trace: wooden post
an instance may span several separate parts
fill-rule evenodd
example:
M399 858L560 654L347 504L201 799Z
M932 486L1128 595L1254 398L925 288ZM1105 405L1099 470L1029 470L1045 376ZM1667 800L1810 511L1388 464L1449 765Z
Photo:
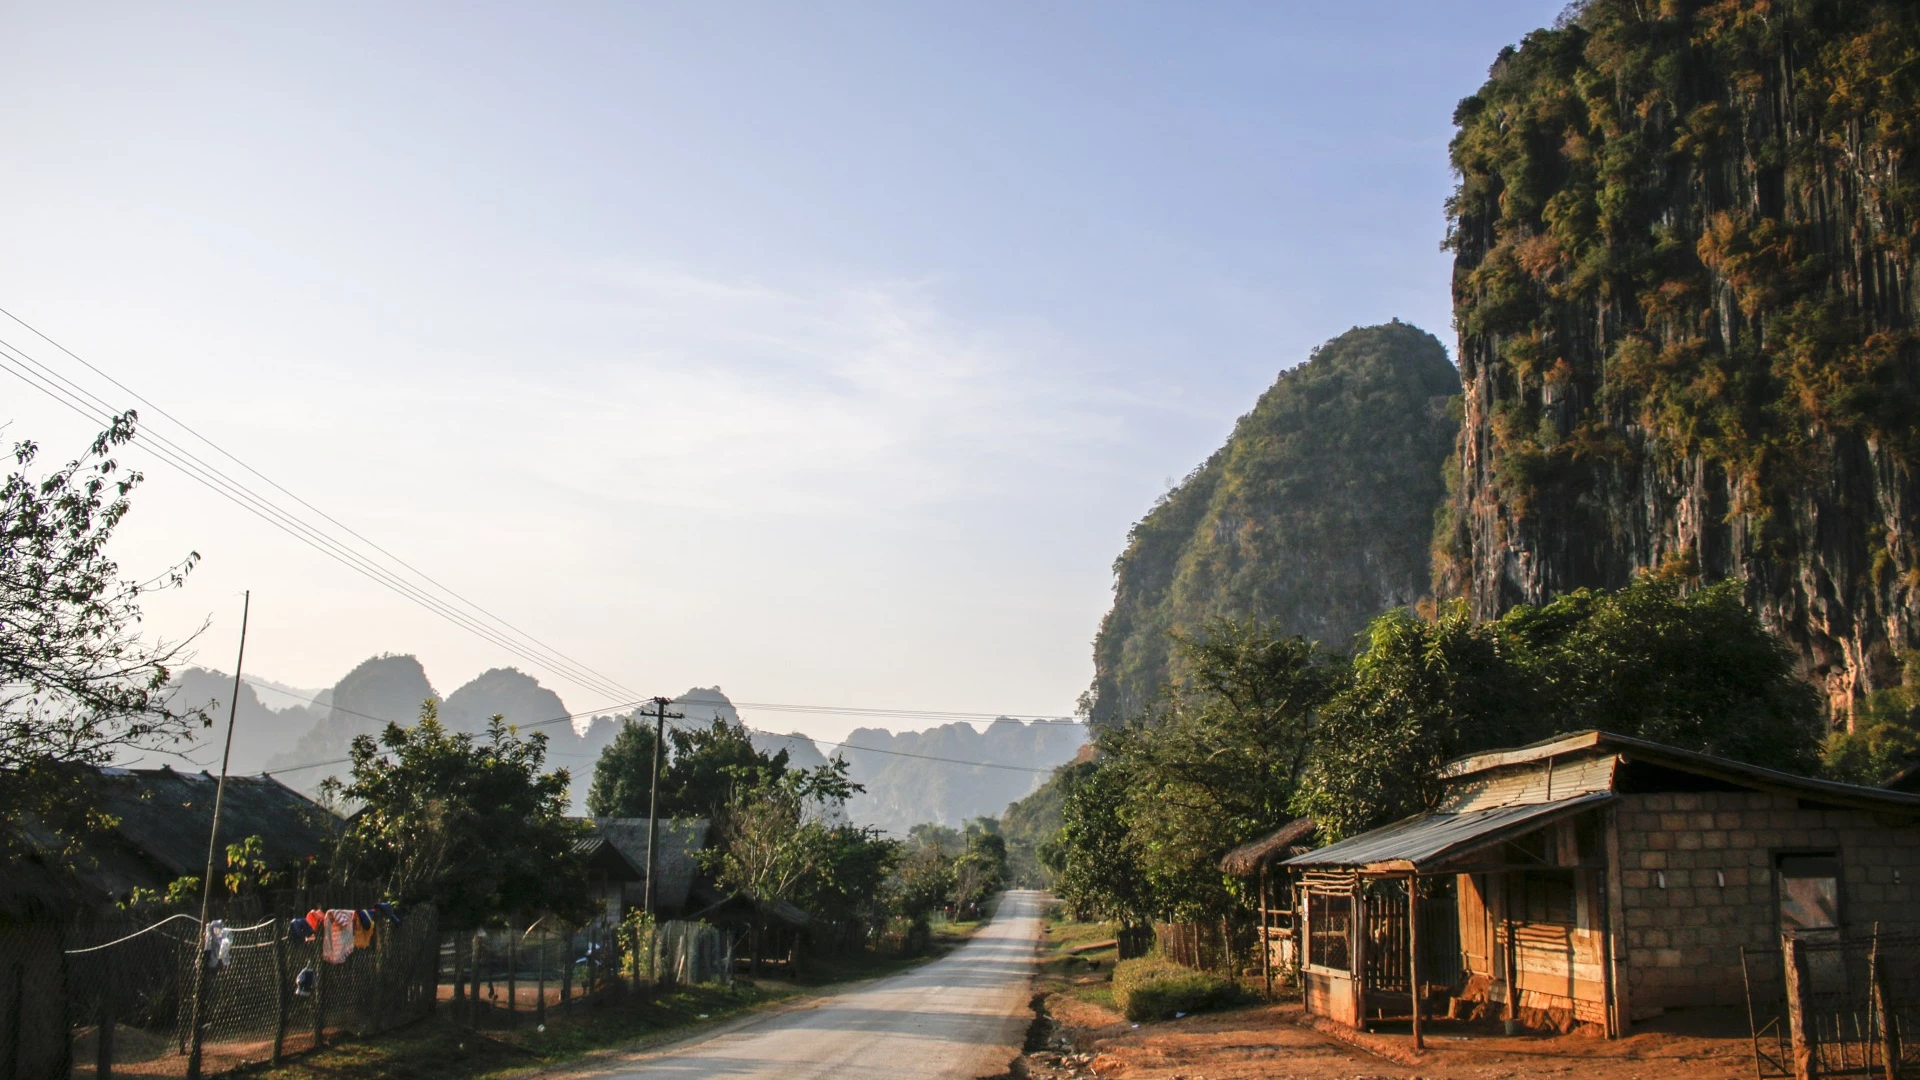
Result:
M1364 883L1357 877L1352 890L1352 900L1350 914L1350 929L1352 968L1352 983L1355 1008L1354 1014L1358 1025L1364 1029L1366 1018L1366 969L1368 936L1366 930L1367 915Z
M463 964L463 958L466 948L462 936L456 933L453 938L451 1015L456 1023L464 1019L466 1014L465 1001L465 974Z
M1811 990L1811 981L1805 956L1793 935L1783 935L1784 969L1794 1075L1797 1080L1816 1080L1817 1066L1812 1034L1809 1029L1808 1000Z
M1271 1003L1273 999L1273 975L1271 961L1271 946L1268 935L1270 898L1269 893L1268 864L1264 861L1260 864L1259 885L1260 918L1258 935L1266 1000Z
M509 922L507 940L507 970L508 1008L507 1025L510 1029L517 1026L517 935L513 931L513 922Z
M561 970L561 1004L563 1008L570 1011L572 995L573 966L572 947L572 931L562 938L563 963Z
M1604 811L1604 834L1606 854L1605 887L1605 929L1607 989L1609 994L1606 1013L1609 1038L1627 1037L1631 1029L1631 995L1627 968L1626 923L1624 906L1623 865L1617 807L1609 806Z
M1419 880L1416 874L1406 878L1408 899L1408 974L1411 998L1411 1021L1412 1043L1415 1050L1424 1049L1422 1022L1423 1018L1421 976L1419 964Z
M274 917L274 953L276 1016L275 1033L270 1063L277 1065L283 1060L285 1039L290 1015L289 989L287 985L287 934L288 920L282 917L284 913L276 909Z
M1520 992L1517 983L1518 966L1515 928L1512 916L1513 885L1511 873L1502 876L1502 915L1505 939L1504 952L1506 1011L1506 1031L1509 1035L1516 1033L1519 1022L1519 1007Z
M329 966L320 955L321 951L316 939L316 955L314 987L314 1008L313 1013L312 1048L317 1050L324 1045L325 1008L326 990L330 981L325 975L325 969Z
M96 1080L111 1080L114 1055L113 1045L116 1022L116 1011L118 991L116 984L111 979L102 990L101 1012L96 1049Z
M536 1026L544 1029L546 1022L546 1001L545 994L548 964L550 960L549 951L549 933L543 924L541 931L537 977L537 993Z
M1883 1061L1884 1080L1898 1080L1902 1052L1900 1036L1895 1023L1898 1010L1890 998L1889 985L1880 948L1878 924L1876 922L1870 965L1875 1023L1879 1031Z
M473 946L470 976L469 1008L471 1013L470 1026L479 1028L482 1017L482 1000L480 992L481 978L481 955L485 948L484 932L476 930L473 936Z

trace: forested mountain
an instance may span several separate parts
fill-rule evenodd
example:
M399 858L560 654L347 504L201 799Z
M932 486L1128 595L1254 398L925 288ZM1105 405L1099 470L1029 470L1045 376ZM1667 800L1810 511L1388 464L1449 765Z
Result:
M1443 469L1458 427L1447 408L1460 383L1443 347L1431 334L1399 321L1349 331L1317 348L1307 362L1286 371L1237 424L1226 444L1158 502L1134 528L1115 566L1115 601L1098 632L1089 715L1095 724L1113 724L1139 712L1170 675L1173 652L1168 632L1195 629L1212 616L1260 617L1342 652L1368 620L1387 608L1412 604L1428 592L1434 515L1444 498Z
M1499 56L1484 87L1460 104L1451 158L1461 181L1449 206L1464 405L1454 495L1435 561L1441 591L1467 596L1480 618L1582 586L1624 586L1638 570L1665 564L1707 580L1736 579L1766 623L1792 645L1842 723L1861 696L1899 683L1902 653L1920 643L1920 551L1912 530L1920 509L1920 342L1915 339L1915 229L1920 226L1920 63L1920 7L1860 0L1782 0L1761 4L1591 0Z

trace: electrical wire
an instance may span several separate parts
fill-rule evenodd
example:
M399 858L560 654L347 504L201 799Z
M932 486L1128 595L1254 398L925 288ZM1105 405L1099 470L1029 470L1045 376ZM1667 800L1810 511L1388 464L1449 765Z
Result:
M431 612L526 661L561 678L610 697L636 692L562 654L456 593L346 527L339 527L532 645L524 645L432 595L275 504L161 434L148 429L137 446L297 540ZM119 410L5 339L0 339L0 368L97 425L107 423ZM216 450L221 449L157 406L152 407ZM45 339L97 373L97 369L49 338ZM147 399L127 389L137 399L150 405ZM339 523L316 509L329 522ZM124 390L124 385L102 374Z
M467 631L567 681L615 697L609 690L633 691L560 653L415 567L292 492L4 307L1 313L303 507L528 644L522 644L429 593L291 513L163 435L148 429L141 448L257 517L326 556ZM96 424L110 422L118 409L6 339L0 339L0 369ZM1056 721L1066 718L931 710L907 710L744 702L728 704L740 708L814 715L848 715L988 722ZM761 730L741 724L742 729L790 742L804 739L814 745L984 768L1043 773L1051 770L912 753ZM533 722L520 727L540 727L638 705L652 699L638 698L617 705ZM345 763L351 759L335 759L267 771L266 776ZM383 723L396 722L331 704L338 711ZM248 681L252 685L317 705L318 701ZM674 699L674 704L713 704L700 699Z

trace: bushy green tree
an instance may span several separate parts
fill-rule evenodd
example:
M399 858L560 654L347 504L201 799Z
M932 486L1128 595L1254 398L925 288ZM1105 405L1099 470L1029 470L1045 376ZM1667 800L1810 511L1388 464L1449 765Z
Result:
M1344 664L1324 658L1313 644L1268 622L1215 620L1196 635L1176 638L1185 674L1147 715L1100 732L1099 748L1128 779L1118 811L1129 857L1147 876L1152 889L1186 916L1224 913L1238 904L1233 881L1221 873L1218 861L1228 850L1288 820L1297 779L1307 759L1317 712L1341 682Z
M1813 771L1820 705L1813 689L1796 675L1792 655L1743 604L1736 582L1689 590L1674 574L1649 573L1617 591L1578 590L1539 608L1518 607L1492 623L1474 623L1463 604L1449 604L1429 621L1398 611L1376 619L1350 681L1325 707L1295 809L1316 819L1324 839L1344 836L1429 807L1440 792L1437 768L1455 756L1587 729L1599 729L1795 772Z
M1110 919L1128 926L1143 926L1162 908L1128 841L1128 827L1121 815L1130 782L1122 763L1109 759L1087 764L1064 778L1063 824L1057 843L1046 852L1057 890L1075 917Z
M629 818L650 816L656 741L653 726L630 717L622 722L620 728L596 760L586 802L589 814L595 817ZM665 772L669 763L662 752L659 766Z
M333 870L337 878L381 881L400 901L432 903L446 927L471 928L505 917L545 910L580 918L587 910L584 869L571 850L585 827L565 816L570 779L564 769L545 773L546 737L541 732L522 736L495 715L484 734L450 733L439 723L435 701L427 698L415 726L388 725L377 740L364 734L352 740L349 783L331 782L331 791L363 805L341 840Z

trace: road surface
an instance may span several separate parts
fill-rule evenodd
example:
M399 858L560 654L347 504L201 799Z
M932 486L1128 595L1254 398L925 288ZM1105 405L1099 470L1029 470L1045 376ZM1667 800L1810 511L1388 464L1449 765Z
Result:
M618 1066L599 1075L618 1078L725 1078L729 1080L809 1080L829 1077L842 1080L966 1080L1003 1074L1019 1051L1032 1015L1028 1008L1038 926L1038 893L1015 891L1003 896L998 916L955 952L911 971L815 999L796 1009L776 1012L705 1040L682 1044Z

